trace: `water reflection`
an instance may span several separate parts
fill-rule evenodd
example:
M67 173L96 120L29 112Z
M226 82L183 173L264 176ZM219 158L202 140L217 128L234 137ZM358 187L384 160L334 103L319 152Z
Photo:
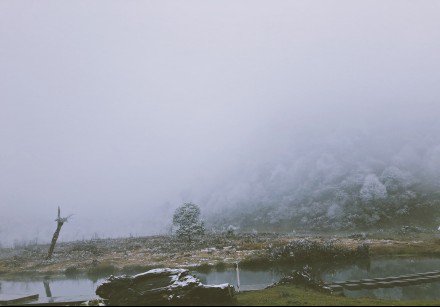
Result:
M99 283L97 283L85 278L73 279L47 279L40 280L31 280L1 281L0 294L5 294L28 295L39 294L40 298L38 302L41 303L50 303L62 300L87 300L96 297L95 292L96 288Z
M54 301L50 287L49 279L48 281L47 279L43 281L44 286L46 294L46 298L47 297L49 302L51 303L55 302Z
M327 281L341 281L394 276L426 272L432 271L440 269L440 259L436 258L425 258L421 259L415 258L402 258L398 259L377 259L372 261L369 268L362 267L357 264L343 267L323 273L323 279ZM352 291L344 291L346 296L355 297L371 297L384 299L407 300L423 299L426 300L436 300L440 299L440 282L409 286L383 289Z

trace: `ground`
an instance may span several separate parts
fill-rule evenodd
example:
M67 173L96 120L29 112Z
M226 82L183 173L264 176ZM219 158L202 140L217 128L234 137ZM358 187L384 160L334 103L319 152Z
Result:
M286 286L284 285L264 290L241 293L237 295L237 305L240 306L439 306L439 301L399 301L381 300L366 298L362 298L356 299L322 293L317 291L294 286Z
M48 245L34 245L12 248L0 249L0 273L3 279L9 275L24 274L46 275L51 274L63 274L67 272L99 272L99 270L128 273L150 268L165 267L187 268L215 266L232 266L237 262L266 257L269 251L274 248L285 245L293 240L304 239L319 241L332 241L341 246L348 248L354 248L360 244L367 243L370 247L370 252L373 257L390 255L397 256L417 255L422 256L440 256L440 240L435 235L417 234L396 236L392 239L385 235L326 235L327 236L312 234L307 235L255 234L248 234L229 238L222 235L211 235L197 241L189 243L169 236L158 236L134 238L112 239L107 239L61 243L57 246L52 260L45 261Z
M62 276L72 274L100 274L104 276L120 273L136 273L153 268L163 267L207 269L211 266L223 267L232 266L237 262L252 264L252 259L266 259L275 248L282 247L295 240L310 240L320 242L332 242L346 249L353 249L366 242L370 247L371 257L390 256L440 256L440 241L435 234L328 234L324 235L310 234L295 235L279 234L244 234L231 237L220 235L211 235L194 242L186 242L170 236L159 236L136 238L107 239L61 243L57 246L52 260L44 261L49 245L34 245L0 249L0 279L15 279L18 275L29 276ZM278 286L270 289L237 294L237 305L435 305L439 302L425 301L412 302L406 301L387 301L368 299L352 299L328 294L293 286Z

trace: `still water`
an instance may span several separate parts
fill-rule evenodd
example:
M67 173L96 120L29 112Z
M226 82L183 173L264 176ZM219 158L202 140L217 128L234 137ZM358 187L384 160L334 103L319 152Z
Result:
M322 270L321 275L323 280L327 282L393 276L414 273L427 272L440 269L440 258L390 258L386 259L375 259L368 262L340 266L336 268ZM45 302L65 300L78 300L95 298L95 290L103 279L93 280L84 278L76 279L57 279L0 281L0 294L40 294L40 302ZM383 289L355 291L345 291L344 295L352 297L371 297L375 298L404 300L417 299L433 299L440 300L440 282L421 285ZM275 282L292 271L293 266L278 266L260 270L250 270L240 269L240 291L262 289ZM228 269L223 271L193 272L204 284L214 284L229 283L237 286L237 274L235 269Z
M326 281L341 281L383 277L395 276L416 273L420 273L440 270L440 258L401 258L399 259L380 259L372 260L368 266L362 265L352 265L343 267L327 272L322 275L322 279ZM385 299L404 300L440 300L440 282L423 284L411 286L382 289L353 291L344 291L344 295L352 297L369 297Z
M96 298L95 291L101 280L93 281L89 279L82 278L80 279L55 279L33 280L27 280L23 279L12 281L0 281L0 298L2 294L11 295L20 295L24 296L28 295L39 294L39 303L56 302L66 301L87 300Z

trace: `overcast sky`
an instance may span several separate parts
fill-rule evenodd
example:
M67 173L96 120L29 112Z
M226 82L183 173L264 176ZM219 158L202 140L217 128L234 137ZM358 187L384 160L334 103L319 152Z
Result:
M36 238L48 241L55 226L56 207L60 205L64 214L76 214L63 231L62 239L89 237L96 233L101 237L134 234L160 233L166 231L172 211L181 201L202 201L215 191L218 183L252 159L270 159L273 146L280 155L292 144L292 133L308 140L334 129L383 129L383 133L417 125L420 134L433 132L429 125L421 130L418 124L436 122L440 109L440 1L161 1L34 1L2 0L0 4L0 242Z

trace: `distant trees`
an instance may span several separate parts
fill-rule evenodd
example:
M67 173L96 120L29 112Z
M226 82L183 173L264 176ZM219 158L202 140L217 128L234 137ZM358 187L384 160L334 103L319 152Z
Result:
M231 235L224 226L226 216L228 222L239 227L241 231L247 232L253 229L280 231L284 232L291 231L294 224L295 230L304 229L310 229L318 231L335 230L345 230L352 231L358 229L365 230L372 229L377 230L394 228L399 230L404 226L415 226L430 230L437 229L440 222L440 193L434 179L430 184L417 173L402 166L384 164L375 168L355 168L350 171L337 173L330 180L327 173L313 172L313 165L309 165L312 171L310 176L302 181L298 179L297 185L292 183L291 188L279 192L275 191L271 194L263 195L260 202L255 201L256 205L244 202L242 206L230 207L221 218L214 216L210 221L214 226L222 229L225 234ZM257 183L263 182L263 186L271 187L270 182L263 181L268 177L262 176ZM292 171L292 179L296 176L296 167Z
M185 203L177 208L174 214L173 219L173 226L176 227L175 231L176 235L180 238L184 238L191 242L195 237L203 235L205 233L205 229L204 222L200 219L201 212L200 207L193 203Z
M375 201L387 198L387 189L374 174L369 174L365 179L362 187L359 193L362 200L362 201L366 202Z

